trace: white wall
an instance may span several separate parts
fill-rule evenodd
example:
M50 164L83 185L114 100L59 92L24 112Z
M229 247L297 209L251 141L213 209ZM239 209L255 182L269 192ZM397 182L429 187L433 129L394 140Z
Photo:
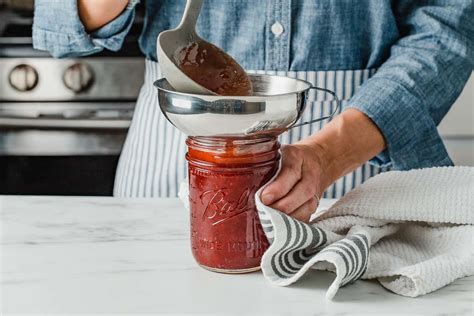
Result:
M444 140L449 153L456 165L465 165L474 166L474 74L471 76L462 93L441 123L438 129Z

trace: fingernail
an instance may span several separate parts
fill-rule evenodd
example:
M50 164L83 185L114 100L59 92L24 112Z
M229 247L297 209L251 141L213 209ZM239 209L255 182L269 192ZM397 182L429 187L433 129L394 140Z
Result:
M271 194L263 194L261 200L262 198L262 203L266 205L271 204L273 201L274 196Z

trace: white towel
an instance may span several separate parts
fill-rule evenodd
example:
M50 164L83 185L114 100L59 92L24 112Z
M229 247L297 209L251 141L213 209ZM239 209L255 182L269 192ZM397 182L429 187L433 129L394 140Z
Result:
M264 276L272 283L284 286L295 282L310 268L329 270L336 273L335 280L327 291L327 298L332 299L339 288L358 279L377 279L386 288L400 295L414 297L434 291L459 278L474 274L474 167L441 167L408 171L391 171L376 176L347 194L326 211L317 214L316 218L309 224L302 223L276 210L262 204L260 198L261 188L256 194L256 201L262 225L271 245L264 255L261 264Z

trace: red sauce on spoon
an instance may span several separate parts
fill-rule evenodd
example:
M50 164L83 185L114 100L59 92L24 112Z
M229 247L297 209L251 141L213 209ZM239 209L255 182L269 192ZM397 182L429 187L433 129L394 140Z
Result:
M244 70L237 62L215 45L205 42L193 42L187 46L177 50L175 57L178 63L179 68L189 77L197 83L211 91L219 95L234 96L248 96L253 94L252 83Z

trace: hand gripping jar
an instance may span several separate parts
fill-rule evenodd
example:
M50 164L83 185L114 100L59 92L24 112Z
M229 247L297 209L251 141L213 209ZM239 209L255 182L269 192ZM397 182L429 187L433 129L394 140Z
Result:
M261 257L269 245L261 226L255 204L254 195L259 188L271 179L277 171L280 157L279 150L280 145L275 137L246 139L189 137L186 142L188 149L187 157L189 174L189 194L191 218L191 240L193 256L198 263L205 268L213 271L227 273L243 273L255 271L260 268Z

